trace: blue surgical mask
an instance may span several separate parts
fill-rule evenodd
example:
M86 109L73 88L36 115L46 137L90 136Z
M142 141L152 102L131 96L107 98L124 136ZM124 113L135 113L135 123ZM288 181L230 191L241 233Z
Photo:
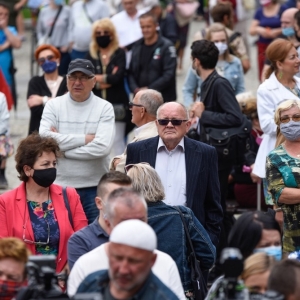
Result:
M295 31L293 27L289 27L285 28L282 28L282 34L287 37L290 37L295 35Z
M55 61L50 61L46 60L41 66L44 72L47 73L53 73L57 68L57 62Z
M292 120L291 120L287 123L281 123L280 126L280 131L285 138L290 141L294 141L299 139L300 137L300 122L296 122Z
M54 3L58 6L62 6L64 4L64 0L54 0Z
M254 253L263 252L267 254L268 256L272 256L276 259L274 260L280 261L282 258L282 250L281 246L272 246L268 247L258 248L254 249Z

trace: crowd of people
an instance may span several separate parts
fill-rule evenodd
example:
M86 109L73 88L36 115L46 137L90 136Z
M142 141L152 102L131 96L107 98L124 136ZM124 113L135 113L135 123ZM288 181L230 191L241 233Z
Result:
M71 298L99 292L104 299L167 299L194 300L215 299L234 283L239 285L236 291L262 296L272 290L288 300L300 298L300 236L299 232L300 136L300 32L300 1L289 0L284 3L276 0L244 1L208 1L209 14L205 14L203 1L120 0L116 1L92 0L6 1L0 0L0 189L8 190L0 196L0 299L10 300L32 284L32 272L26 272L27 262L32 267L35 256L54 256L57 290ZM25 40L22 7L29 6L37 43L33 55L41 74L29 79L26 99L30 115L28 134L14 147L10 138L9 111L17 102L13 49L20 48ZM5 174L7 158L13 155L21 185L9 190ZM191 45L187 45L189 26L196 14L202 14L208 25L197 31ZM245 75L253 65L257 65L259 85L257 91L246 91ZM180 96L176 84L178 76L182 76L184 51L190 51L191 60ZM232 265L239 273L227 288L228 272L224 267L224 259L237 259ZM257 63L250 60L247 34L257 36ZM236 201L236 207L248 210L236 218L228 206L228 199ZM252 13L254 17L249 28L244 27L242 15ZM262 198L262 211L255 210L258 198ZM130 141L127 134L133 131L134 138Z

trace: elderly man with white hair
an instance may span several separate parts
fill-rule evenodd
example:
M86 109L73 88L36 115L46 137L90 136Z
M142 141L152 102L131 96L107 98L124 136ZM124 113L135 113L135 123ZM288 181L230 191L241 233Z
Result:
M144 222L139 220L126 220L114 227L110 236L110 242L107 246L107 253L109 261L109 269L96 272L90 275L83 281L78 290L78 293L85 292L99 292L107 299L131 299L133 298L143 300L149 299L156 300L166 299L167 300L178 299L178 297L153 274L151 270L156 260L157 255L154 251L157 247L157 239L154 230Z

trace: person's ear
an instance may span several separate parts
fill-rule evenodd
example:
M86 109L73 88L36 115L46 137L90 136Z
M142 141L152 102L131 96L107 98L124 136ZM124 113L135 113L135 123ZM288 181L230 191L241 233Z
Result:
M110 233L111 233L113 228L111 223L110 222L107 218L104 218L104 221L107 228L106 229L107 234L110 235Z
M157 258L157 254L155 253L153 253L153 256L151 258L151 266L153 266L154 265Z
M98 209L101 210L103 209L102 199L101 198L97 196L96 198L95 196L95 203Z
M186 132L188 132L191 126L191 122L189 119L186 123Z
M23 170L27 177L30 177L31 176L31 172L32 168L30 166L26 165L24 165L23 168Z

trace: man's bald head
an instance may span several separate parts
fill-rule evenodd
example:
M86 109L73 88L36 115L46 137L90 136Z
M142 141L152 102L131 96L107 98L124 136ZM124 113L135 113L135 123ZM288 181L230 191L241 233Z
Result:
M298 10L297 8L290 8L286 10L282 13L281 20L281 27L284 28L293 27L294 25L294 17Z

